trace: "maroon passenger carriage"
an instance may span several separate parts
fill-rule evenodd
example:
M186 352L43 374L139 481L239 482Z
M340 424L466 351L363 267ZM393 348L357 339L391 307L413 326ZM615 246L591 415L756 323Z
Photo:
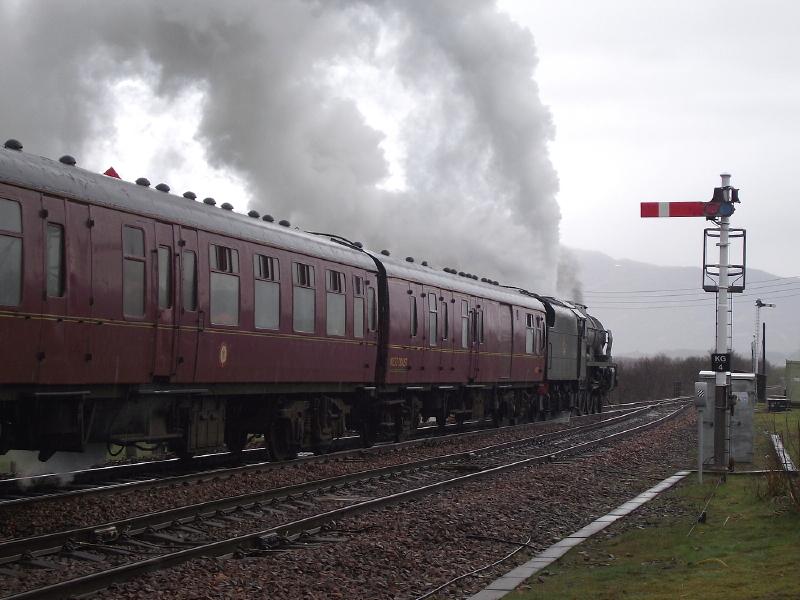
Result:
M547 301L484 281L373 253L335 236L305 233L252 211L246 216L232 212L230 205L171 195L163 183L152 190L143 178L134 184L79 169L68 156L58 162L24 153L12 139L0 152L0 450L38 449L43 460L58 450L79 451L89 443L166 443L181 455L226 446L239 451L250 434L264 434L275 457L286 458L305 448L323 451L347 429L360 431L368 444L388 428L396 438L410 433L425 418L447 419L492 418L497 422L537 418L578 405L570 400L552 401L546 381ZM613 376L604 378L603 392L613 386Z

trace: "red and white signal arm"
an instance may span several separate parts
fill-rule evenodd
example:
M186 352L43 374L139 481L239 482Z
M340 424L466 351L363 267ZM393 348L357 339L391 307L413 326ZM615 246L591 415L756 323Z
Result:
M733 204L726 202L710 202L641 202L641 217L645 218L652 217L723 217L730 216L735 210Z
M650 217L703 217L707 216L705 210L706 203L702 202L641 202L641 217L645 218Z

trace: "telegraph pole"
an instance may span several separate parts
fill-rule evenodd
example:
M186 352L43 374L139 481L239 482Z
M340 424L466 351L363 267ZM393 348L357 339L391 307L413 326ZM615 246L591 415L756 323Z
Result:
M752 369L753 373L760 373L759 366L759 354L761 351L761 343L760 336L762 331L761 324L761 308L771 308L776 306L772 303L765 303L759 298L755 302L756 309L755 337L752 364Z

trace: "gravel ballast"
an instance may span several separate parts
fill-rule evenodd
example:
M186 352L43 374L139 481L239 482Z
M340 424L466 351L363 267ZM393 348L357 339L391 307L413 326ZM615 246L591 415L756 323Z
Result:
M311 541L307 545L247 558L198 560L108 590L100 594L102 598L415 598L453 578L496 561L530 539L528 546L503 564L457 582L434 597L460 599L478 591L490 581L680 469L693 464L695 415L692 411L640 435L565 462L525 468L475 482L434 495L338 522L322 534L324 541Z

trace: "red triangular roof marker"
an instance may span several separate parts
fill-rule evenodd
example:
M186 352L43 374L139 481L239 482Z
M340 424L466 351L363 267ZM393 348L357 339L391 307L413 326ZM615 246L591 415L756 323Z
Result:
M114 166L110 166L104 173L104 175L120 179L119 175L113 167Z

